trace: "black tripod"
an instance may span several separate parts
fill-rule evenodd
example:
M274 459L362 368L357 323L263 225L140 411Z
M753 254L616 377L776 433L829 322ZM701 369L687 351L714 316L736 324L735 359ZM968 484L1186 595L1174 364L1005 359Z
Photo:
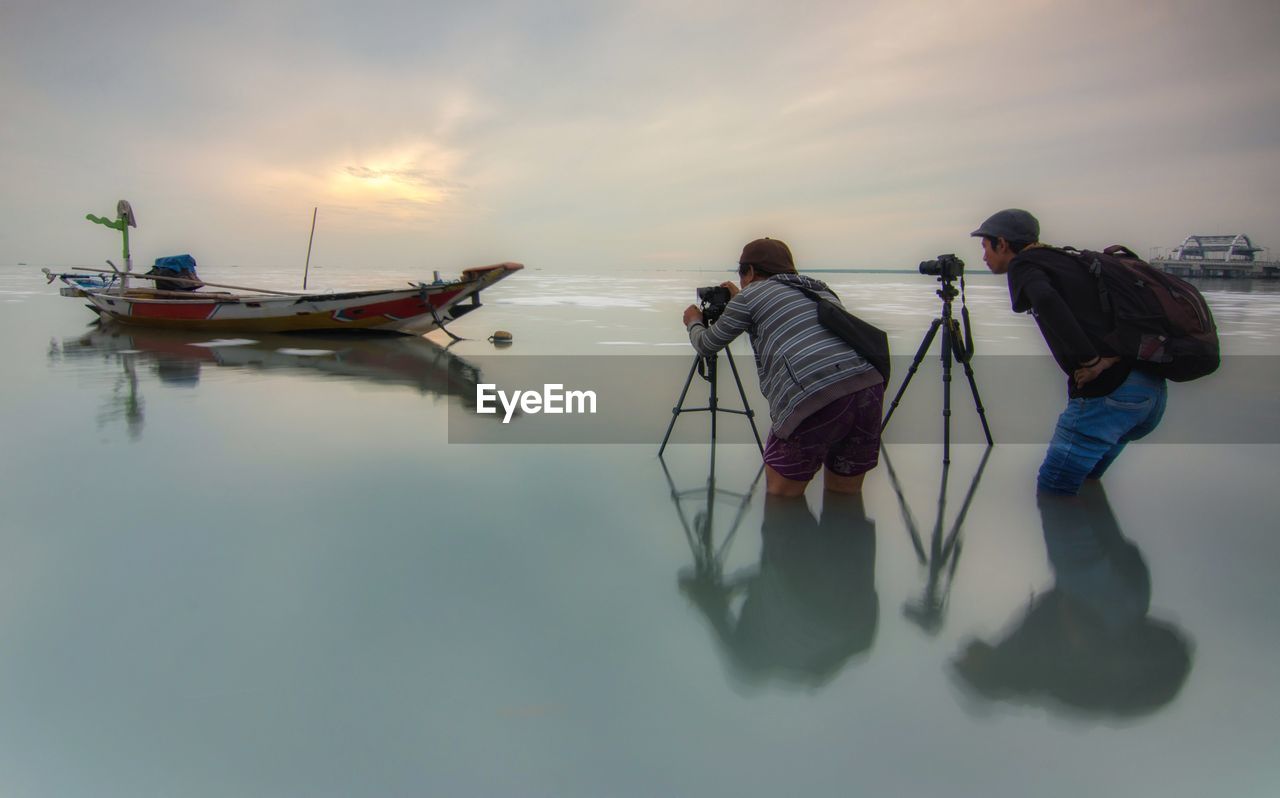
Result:
M960 325L952 315L952 300L961 293L952 284L953 277L938 276L942 287L936 292L943 304L942 314L933 320L916 353L905 379L894 398L882 424L883 433L938 331L942 329L942 360L944 447L943 465L950 464L950 422L951 368L953 358L962 364L969 383L988 446L994 445L971 364L972 344L968 331L968 315L962 299L962 314L965 324L964 344L961 335Z
M705 357L696 354L684 384L658 454L661 459L679 413L706 411L711 413L711 443L714 448L717 436L717 412L733 413L747 416L758 447L763 453L763 446L754 421L754 411L750 408L732 353L726 348L724 352L730 366L739 395L742 401L742 409L720 408L718 400L717 371L718 353ZM709 398L707 407L687 408L682 407L696 371L709 385Z

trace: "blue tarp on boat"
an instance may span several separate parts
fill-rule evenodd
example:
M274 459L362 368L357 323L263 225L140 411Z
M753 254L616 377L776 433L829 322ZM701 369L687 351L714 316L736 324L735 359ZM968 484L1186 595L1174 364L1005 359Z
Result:
M152 273L159 272L166 272L178 277L188 277L195 280L197 261L189 254L178 255L156 258Z
M193 291L200 287L199 278L196 272L196 260L189 254L183 254L157 258L153 267L147 274L155 276L161 276L173 279L154 279L154 284L157 289L173 291Z

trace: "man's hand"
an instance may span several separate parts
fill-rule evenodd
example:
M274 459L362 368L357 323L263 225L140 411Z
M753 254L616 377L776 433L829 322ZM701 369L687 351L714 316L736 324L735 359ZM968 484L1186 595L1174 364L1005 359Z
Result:
M1073 379L1077 387L1081 387L1097 378L1101 374L1108 368L1120 361L1120 357L1100 357L1092 365L1078 367L1073 373Z
M704 322L701 310L695 305L690 305L685 309L683 316L684 324L686 328L695 322Z
M721 287L728 289L731 299L739 293L741 289L732 281L726 281L721 283Z

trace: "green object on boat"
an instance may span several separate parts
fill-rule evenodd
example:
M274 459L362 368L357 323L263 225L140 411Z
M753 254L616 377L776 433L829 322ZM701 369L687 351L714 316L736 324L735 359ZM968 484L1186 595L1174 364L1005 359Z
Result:
M135 217L128 201L120 199L117 204L117 217L114 221L92 214L86 214L86 219L92 222L121 232L123 238L122 255L127 262L130 258L128 236L128 227L137 227Z

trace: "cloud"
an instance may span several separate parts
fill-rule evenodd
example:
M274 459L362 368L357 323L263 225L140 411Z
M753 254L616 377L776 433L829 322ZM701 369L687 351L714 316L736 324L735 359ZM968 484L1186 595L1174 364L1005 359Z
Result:
M786 231L821 265L910 261L963 246L975 219L1005 205L1036 205L1047 230L1085 245L1099 230L1126 232L1134 246L1171 245L1199 226L1228 224L1269 244L1280 239L1269 209L1279 180L1280 57L1268 40L1280 17L1273 4L1177 2L1144 5L960 0L956 2L640 3L444 5L371 2L300 7L258 4L128 14L129 27L102 9L72 16L45 5L19 6L0 35L0 94L10 112L0 126L5 171L25 201L2 201L15 226L5 250L32 261L51 246L72 258L88 240L59 233L73 206L112 201L125 192L154 224L194 230L186 215L243 231L236 241L210 235L207 246L230 257L233 244L269 261L294 248L279 233L316 204L334 227L334 256L400 259L428 239L444 256L464 258L502 246L502 256L565 266L638 266L680 251L694 263L714 262L756 230ZM71 49L67 61L49 65L45 53ZM1229 175L1230 191L1202 190Z

